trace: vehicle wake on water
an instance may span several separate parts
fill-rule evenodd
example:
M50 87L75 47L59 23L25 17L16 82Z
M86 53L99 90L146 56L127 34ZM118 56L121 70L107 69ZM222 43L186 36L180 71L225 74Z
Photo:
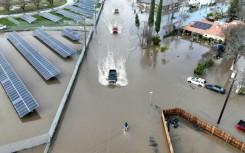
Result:
M127 60L121 57L117 57L114 52L107 51L107 56L103 57L99 57L97 66L98 68L98 80L101 84L106 86L109 85L108 81L107 79L109 74L109 70L114 69L117 71L118 79L116 83L117 86L126 86L128 83L126 71L125 65Z

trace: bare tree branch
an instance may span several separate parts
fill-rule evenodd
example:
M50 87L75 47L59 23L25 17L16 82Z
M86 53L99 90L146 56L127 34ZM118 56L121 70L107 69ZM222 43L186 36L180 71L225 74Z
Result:
M0 5L4 7L5 10L9 11L11 7L12 3L12 0L1 0L0 3Z
M22 10L24 11L25 9L26 4L27 4L26 0L18 0L18 2Z
M225 33L225 53L224 55L228 56L226 57L234 58L234 65L240 57L245 55L245 25L240 24L233 26L232 26L226 29L225 29L224 33Z
M54 2L54 0L46 0L51 4L49 5L53 6Z
M41 0L32 0L32 2L39 10L39 6L41 2Z

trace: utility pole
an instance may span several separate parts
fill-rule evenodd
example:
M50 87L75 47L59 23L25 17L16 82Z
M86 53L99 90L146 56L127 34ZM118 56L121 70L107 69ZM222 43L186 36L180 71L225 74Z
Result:
M224 111L229 98L232 88L236 78L236 74L237 75L236 72L232 72L235 73L235 75L233 79L229 90L226 98L222 109L218 120L217 123L218 124L219 124L221 119L223 115L223 113Z
M84 40L85 49L86 51L86 20L85 22L86 18L84 18L84 38L85 42Z

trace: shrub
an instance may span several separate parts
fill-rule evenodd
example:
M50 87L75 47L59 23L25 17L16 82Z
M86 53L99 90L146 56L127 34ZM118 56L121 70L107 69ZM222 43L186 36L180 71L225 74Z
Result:
M239 91L238 90L238 94L243 95L245 95L245 87L241 87Z
M207 17L213 16L213 13L209 13L208 12Z
M202 37L203 40L206 41L209 39L206 37Z
M220 19L221 17L221 13L219 12L215 12L214 16L216 19Z
M215 60L216 59L213 58L209 59L206 63L206 67L210 67L214 65L215 61Z
M203 64L198 63L196 66L195 70L194 71L195 74L203 74L205 69L205 65Z
M158 44L162 41L161 40L159 36L153 36L152 38L151 36L151 41L152 41L154 45L160 45Z
M168 46L165 46L161 47L161 52L165 52L170 48Z

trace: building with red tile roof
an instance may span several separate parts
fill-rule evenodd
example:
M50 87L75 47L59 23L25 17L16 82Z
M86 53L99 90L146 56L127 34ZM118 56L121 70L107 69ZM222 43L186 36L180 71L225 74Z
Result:
M215 40L220 40L224 41L225 40L224 29L234 25L243 24L245 24L241 21L237 20L235 20L229 23L219 22L220 21L212 22L204 19L202 20L195 21L181 28L183 31L187 31L192 33L193 34L199 34L203 36L203 37L212 38Z

